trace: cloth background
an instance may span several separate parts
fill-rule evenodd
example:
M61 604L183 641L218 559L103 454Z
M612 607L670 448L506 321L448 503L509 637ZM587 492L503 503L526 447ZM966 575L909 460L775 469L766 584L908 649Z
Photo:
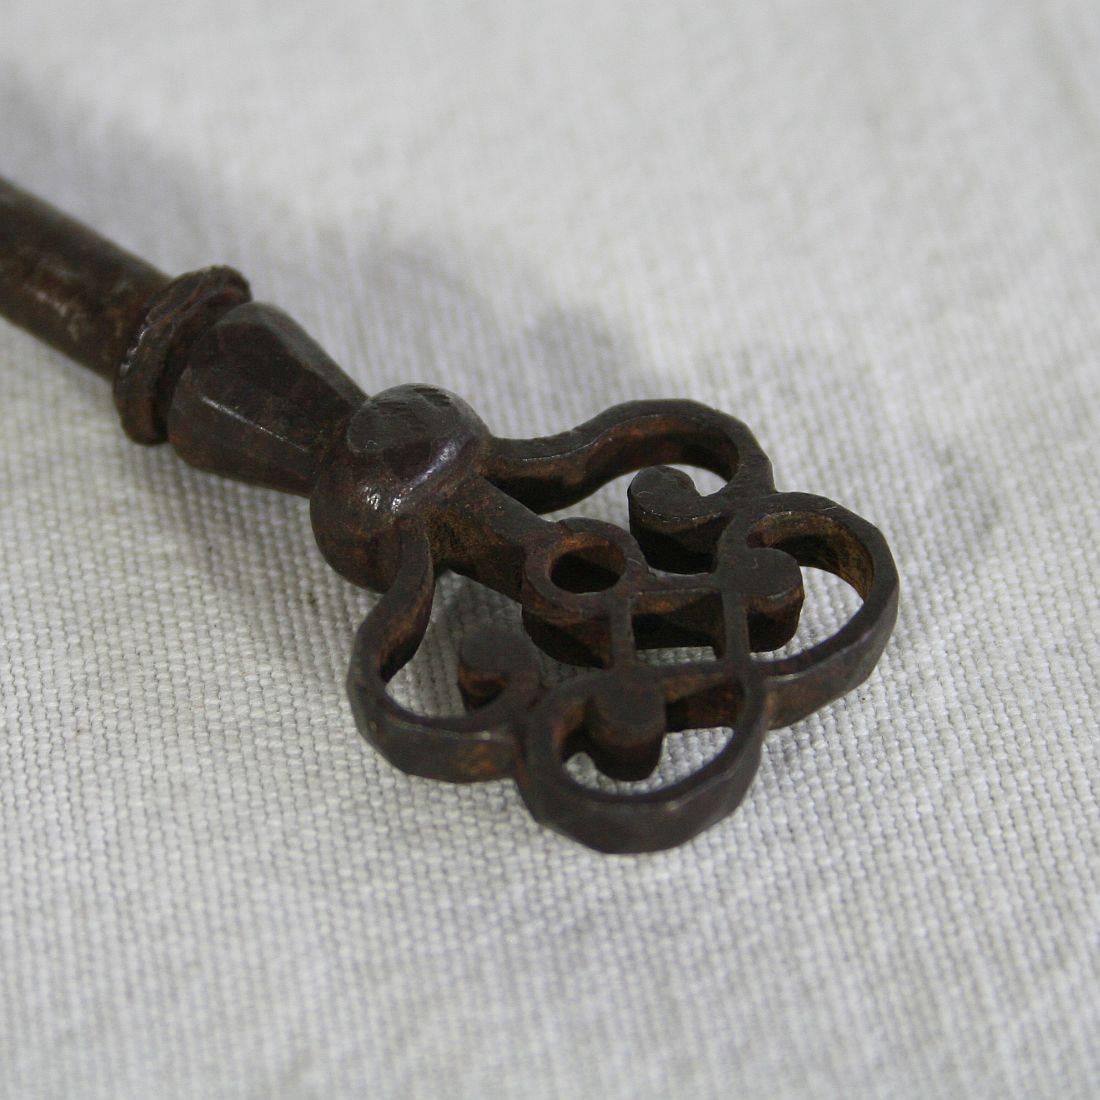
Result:
M499 434L559 431L620 400L691 396L745 418L773 458L779 487L824 493L873 520L890 538L903 580L900 622L879 668L862 690L769 740L756 783L741 811L685 848L642 858L603 858L532 824L509 783L459 788L399 775L357 737L341 686L354 630L372 600L335 577L313 547L304 503L197 474L164 449L137 449L121 435L106 385L8 325L0 325L0 1090L9 1097L287 1096L1089 1096L1100 1087L1096 569L1100 357L1100 10L1094 2L719 2L325 3L4 0L0 51L1 170L172 272L227 261L302 322L369 391L411 379L441 384L469 398ZM472 621L508 608L458 583L445 587L425 650L399 689L427 710L451 706L456 642ZM816 584L806 630L822 632L844 608L833 588ZM670 748L665 772L693 764L713 744L703 735ZM621 483L585 506L605 520L626 514Z

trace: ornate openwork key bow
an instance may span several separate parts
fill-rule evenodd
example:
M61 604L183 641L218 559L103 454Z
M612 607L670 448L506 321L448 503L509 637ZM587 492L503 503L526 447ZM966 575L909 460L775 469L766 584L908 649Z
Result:
M680 844L737 807L757 768L765 730L798 720L865 680L880 655L896 618L898 580L889 549L875 527L826 498L775 490L768 458L742 422L696 403L678 400L625 403L561 435L527 440L496 438L462 399L436 387L407 384L368 398L293 321L272 306L254 303L241 275L219 266L170 279L40 201L0 180L0 308L10 319L112 381L123 428L138 443L170 442L186 461L205 470L309 498L314 532L323 555L348 581L383 593L356 637L347 684L362 734L394 764L412 774L461 782L512 776L533 816L592 847L609 851L646 851ZM418 648L428 625L437 575L449 568L518 601L528 638L485 625L463 640L459 681L467 712L455 717L424 717L398 704L386 685ZM733 735L720 753L684 780L642 793L591 789L573 777L565 762L582 750L610 777L635 780L652 772L667 733L709 726L731 726ZM754 656L783 646L795 633L803 600L801 565L830 570L857 589L863 605L834 636L792 658ZM630 532L594 520L542 518L633 470L629 493ZM647 647L711 647L712 658L655 666L638 658ZM588 670L554 687L543 683L532 642L557 660ZM724 487L705 496L671 463L701 467L725 479Z

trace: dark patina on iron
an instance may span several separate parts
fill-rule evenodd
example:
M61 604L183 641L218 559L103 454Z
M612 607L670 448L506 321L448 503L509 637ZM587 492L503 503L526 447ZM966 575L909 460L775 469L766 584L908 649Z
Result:
M594 848L622 853L661 849L683 842L737 808L757 768L766 730L799 720L862 682L873 669L897 617L898 579L887 543L873 525L823 497L776 491L768 458L741 421L691 401L643 401L619 405L571 431L539 439L497 439L462 399L432 386L408 384L368 398L290 318L272 306L252 302L246 280L232 269L217 266L170 279L37 199L0 180L0 313L110 380L124 429L136 442L170 442L185 460L200 469L309 498L314 535L327 561L349 581L382 594L355 639L347 686L360 731L394 765L415 775L460 782L512 777L535 818ZM482 626L462 643L459 680L467 712L454 717L420 716L396 702L387 684L415 653L428 626L437 576L446 569L465 575L519 603L527 636ZM572 776L566 761L583 750L608 777L633 780L652 773L667 733L713 726L732 728L728 744L695 773L661 789L641 793L591 789ZM791 658L761 657L793 638L803 601L801 565L828 570L854 586L863 604L834 636ZM630 531L592 520L542 518L578 501L613 478L637 470L628 490ZM714 656L674 665L648 665L640 651L675 646L709 647ZM534 647L585 672L552 687L543 682ZM705 496L672 463L700 467L724 478L724 487Z

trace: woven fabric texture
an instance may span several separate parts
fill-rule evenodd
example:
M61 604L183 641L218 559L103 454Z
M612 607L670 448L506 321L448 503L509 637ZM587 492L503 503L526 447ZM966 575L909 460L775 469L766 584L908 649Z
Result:
M826 494L869 518L890 538L903 580L900 622L879 668L860 691L769 740L755 785L739 813L680 850L642 858L601 857L534 825L508 782L460 788L399 775L357 736L341 686L354 630L372 603L321 562L302 502L211 478L122 437L106 385L8 325L0 323L0 1095L8 1097L482 1097L1089 1096L1100 1090L1100 816L1097 773L1100 340L1100 10L1094 1L936 0L927 3L425 0L421 3L6 0L0 37L0 170L173 273L220 261L246 272L258 297L288 309L368 391L415 379L458 391L500 435L555 432L632 397L689 396L741 416L771 454L780 487ZM473 621L512 614L504 603L460 582L445 584L423 652L397 686L407 700L434 712L455 705L456 645ZM833 587L814 581L805 637L828 630L847 605ZM661 767L673 775L715 748L709 736L676 739ZM589 516L625 518L621 482L582 507Z

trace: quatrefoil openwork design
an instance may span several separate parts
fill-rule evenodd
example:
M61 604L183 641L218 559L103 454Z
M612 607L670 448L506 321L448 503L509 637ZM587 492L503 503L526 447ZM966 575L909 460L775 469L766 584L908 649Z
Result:
M382 594L357 635L347 684L360 731L388 760L408 773L460 783L512 777L535 818L594 848L624 853L678 845L736 808L757 769L765 731L802 718L865 680L885 645L896 615L898 579L887 544L875 527L826 498L775 491L769 459L741 421L690 401L647 401L623 404L561 435L526 440L495 438L464 401L434 386L401 386L367 398L290 319L268 305L234 304L198 337L173 388L164 432L183 457L196 466L309 496L314 535L325 557L345 578ZM450 718L415 714L397 701L388 685L419 647L428 627L437 578L446 569L473 579L519 603L525 635L484 626L463 640L459 686L467 710ZM581 750L609 777L635 780L654 769L666 735L716 725L733 731L727 746L695 773L658 790L597 790L578 781L565 764ZM766 657L794 636L804 597L800 566L823 568L846 580L862 597L862 606L831 638L791 658ZM543 518L577 502L610 480L638 470L628 489L630 531L592 520ZM164 295L188 303L182 316L226 297L226 279L215 272L181 277ZM131 393L145 393L140 354L115 385L125 424L153 422L131 414ZM638 656L646 648L708 647L713 656L676 665L651 665ZM535 648L583 671L563 684L544 683ZM702 468L725 480L722 489L704 496L674 464ZM159 311L137 346L160 347L159 325L183 326L175 307Z
M315 528L326 554L384 593L358 633L349 678L351 701L362 733L396 766L417 775L462 782L512 777L535 818L598 850L625 852L661 849L683 842L738 807L756 771L766 729L796 721L861 682L872 669L892 628L897 602L897 577L887 544L870 524L823 497L775 491L769 460L742 422L690 401L647 401L621 405L568 433L535 440L495 439L461 400L439 389L411 386L387 391L366 404L349 425L343 457L329 465L313 495ZM460 653L460 688L468 711L456 717L419 716L397 702L386 685L416 651L428 626L437 574L445 568L469 576L519 602L527 636L486 625L465 638ZM608 777L636 780L654 770L666 734L708 726L731 726L734 735L720 753L693 774L658 791L616 793L584 786L565 766L569 756L583 749ZM832 638L790 659L758 658L793 638L803 601L801 565L822 568L843 577L864 599L859 611ZM639 469L629 488L630 531L587 519L546 520L540 514L566 508L611 479ZM710 647L714 658L675 665L644 664L638 651L669 646ZM551 687L542 683L533 644L561 662L593 670ZM719 491L705 495L673 463L699 466L726 479Z

